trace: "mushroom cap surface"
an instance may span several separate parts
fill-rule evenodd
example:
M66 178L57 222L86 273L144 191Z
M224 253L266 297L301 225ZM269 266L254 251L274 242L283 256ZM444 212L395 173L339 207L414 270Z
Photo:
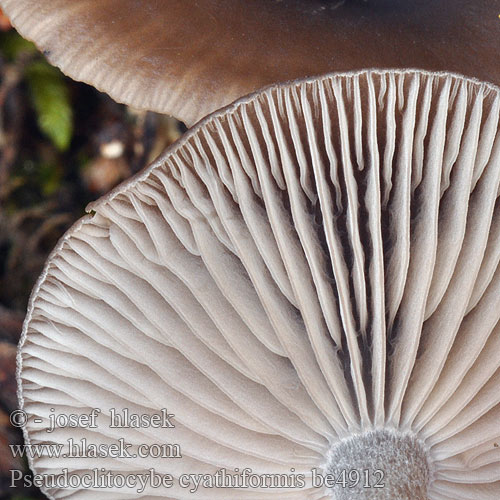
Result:
M275 86L241 100L202 121L143 172L88 207L91 211L60 240L33 292L19 350L20 405L30 416L24 432L28 443L57 443L67 448L69 439L110 446L121 438L136 452L141 444L179 444L183 458L51 458L46 455L30 460L35 472L60 475L65 468L79 477L96 467L117 474L173 474L173 488L147 488L140 498L305 499L336 498L394 500L495 500L499 498L500 380L500 91L496 87L455 75L408 71L364 71ZM254 474L304 474L304 488L200 488L194 495L177 483L182 474L215 474L220 470L251 469ZM338 474L340 467L386 467L387 485L373 497L367 488L348 495L312 485L312 469ZM149 416L166 409L174 415L175 428L111 428L111 410ZM98 428L60 426L48 434L52 414L86 414L99 407ZM83 488L70 493L73 499L138 497L135 489ZM49 498L67 498L67 488L44 488ZM420 490L407 490L416 476Z
M456 72L500 85L500 67L496 42L500 39L499 2L488 0L378 0L373 2L332 0L97 0L0 0L0 4L22 35L35 42L51 62L73 78L84 81L111 95L116 100L136 107L170 114L190 125L206 115L244 95L270 84L332 72L359 70L366 68L420 68L428 70Z

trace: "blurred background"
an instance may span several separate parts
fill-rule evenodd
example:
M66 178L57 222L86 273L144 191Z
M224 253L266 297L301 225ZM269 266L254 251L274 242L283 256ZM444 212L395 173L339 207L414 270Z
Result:
M10 425L9 415L17 406L15 374L16 345L19 339L30 293L50 252L64 232L84 213L86 204L104 194L120 182L145 167L185 131L184 125L170 117L132 109L116 103L107 96L84 84L72 81L48 63L32 44L20 37L0 9L0 500L32 500L46 498L34 488L11 488L11 469L27 470L27 460L13 457L9 444L22 444L22 433Z

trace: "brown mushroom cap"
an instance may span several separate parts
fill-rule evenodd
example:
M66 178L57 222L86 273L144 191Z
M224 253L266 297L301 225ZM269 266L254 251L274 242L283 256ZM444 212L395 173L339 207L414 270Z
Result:
M418 1L380 0L375 2L310 0L161 0L98 0L0 0L0 4L23 36L33 40L52 62L73 78L87 82L108 93L117 101L173 115L190 125L205 115L243 95L269 84L334 71L347 71L365 68L420 68L430 70L457 72L496 84L500 84L500 66L495 42L500 37L499 2L488 0L422 0Z

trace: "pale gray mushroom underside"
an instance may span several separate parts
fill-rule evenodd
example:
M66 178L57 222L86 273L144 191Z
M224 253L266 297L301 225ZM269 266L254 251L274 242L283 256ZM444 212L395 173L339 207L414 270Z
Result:
M500 216L500 96L497 88L449 74L374 71L321 78L267 89L205 119L144 172L89 207L93 212L78 222L59 243L33 293L20 350L20 401L30 417L25 434L30 443L51 442L65 444L71 438L106 444L123 437L129 444L178 443L184 456L178 459L36 458L31 463L37 473L58 474L64 467L81 474L96 467L119 473L144 473L150 469L178 477L183 473L215 474L218 469L250 468L256 474L304 473L307 483L304 489L200 489L195 495L176 484L170 489L147 488L142 495L123 489L45 489L49 498L90 498L329 499L329 490L310 485L311 469L333 470L328 461L353 436L376 430L416 442L427 465L428 492L417 497L433 500L497 500L500 496ZM175 429L111 429L108 425L110 407L148 415L165 408L175 414ZM89 413L92 408L102 408L98 429L64 428L46 433L52 413ZM415 498L390 485L376 499ZM395 480L408 474L395 465Z

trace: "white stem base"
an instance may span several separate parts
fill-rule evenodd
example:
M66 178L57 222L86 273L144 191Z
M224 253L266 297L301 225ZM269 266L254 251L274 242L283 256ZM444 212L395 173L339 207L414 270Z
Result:
M395 431L383 429L353 436L336 443L329 452L324 473L335 485L331 484L331 497L336 500L428 500L427 491L431 475L429 457L421 441L411 434L402 434Z

